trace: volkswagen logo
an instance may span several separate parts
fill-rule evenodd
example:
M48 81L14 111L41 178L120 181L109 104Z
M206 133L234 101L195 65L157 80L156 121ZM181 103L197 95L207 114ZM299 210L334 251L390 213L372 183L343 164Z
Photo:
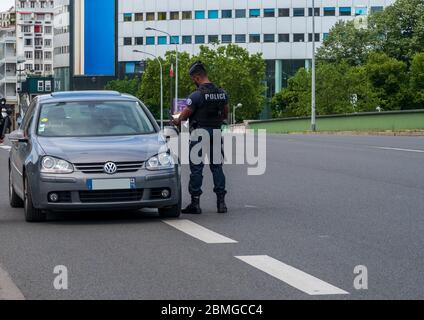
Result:
M116 173L117 169L117 165L115 163L111 162L107 162L104 166L104 172L108 174L112 174Z

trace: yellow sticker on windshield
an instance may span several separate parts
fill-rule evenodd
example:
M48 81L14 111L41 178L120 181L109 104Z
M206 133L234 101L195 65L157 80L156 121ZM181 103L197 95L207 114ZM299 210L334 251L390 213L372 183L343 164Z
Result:
M48 118L44 118L40 121L43 123L45 123L49 121L49 119Z

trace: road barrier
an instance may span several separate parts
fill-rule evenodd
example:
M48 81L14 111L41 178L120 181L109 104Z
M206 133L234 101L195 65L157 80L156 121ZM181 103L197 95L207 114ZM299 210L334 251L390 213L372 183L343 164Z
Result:
M319 116L317 118L317 130L325 132L335 131L391 131L414 130L424 130L424 109L418 110L393 111L381 112L361 113ZM244 122L249 129L266 129L268 133L281 133L302 132L309 131L311 126L309 117L297 117L293 118L287 118L267 120L254 120Z

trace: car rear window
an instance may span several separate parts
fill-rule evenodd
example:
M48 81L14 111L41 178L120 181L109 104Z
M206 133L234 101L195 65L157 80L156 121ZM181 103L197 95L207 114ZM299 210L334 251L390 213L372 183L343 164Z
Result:
M38 122L37 133L39 136L52 137L76 137L130 135L136 135L154 133L155 129L150 120L138 102L124 101L115 101L111 102L67 102L48 104L42 105Z

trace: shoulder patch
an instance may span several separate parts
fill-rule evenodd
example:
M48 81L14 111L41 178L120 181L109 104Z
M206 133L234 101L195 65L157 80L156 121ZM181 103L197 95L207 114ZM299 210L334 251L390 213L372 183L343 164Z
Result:
M188 98L186 102L188 106L192 105L192 99L190 98Z

